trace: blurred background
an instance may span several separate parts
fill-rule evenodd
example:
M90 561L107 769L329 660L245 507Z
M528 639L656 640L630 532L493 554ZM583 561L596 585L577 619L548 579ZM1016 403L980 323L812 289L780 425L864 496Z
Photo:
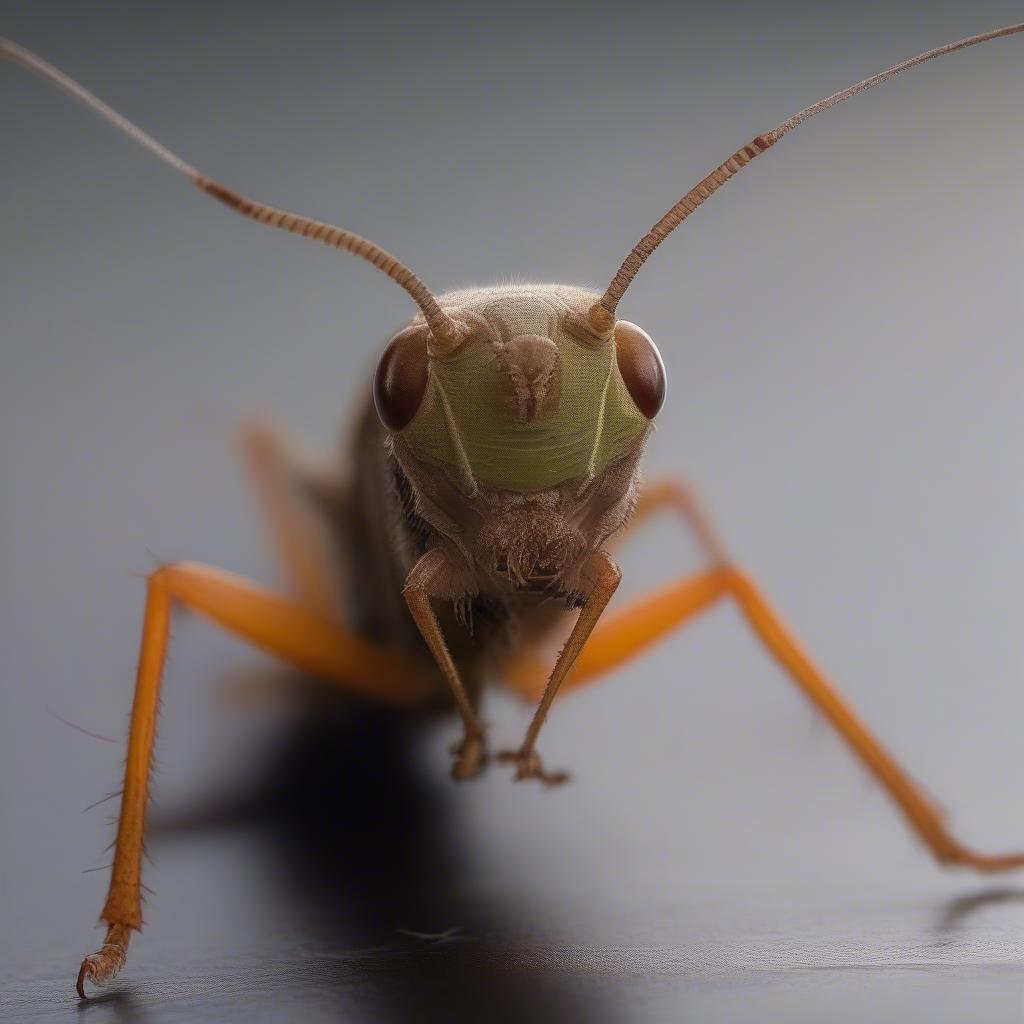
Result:
M557 704L540 744L549 766L572 768L575 783L556 791L510 783L507 769L458 788L447 779L454 719L411 733L382 715L302 725L280 704L224 710L215 683L274 674L272 664L199 620L177 619L160 726L147 931L135 941L124 977L85 1014L100 1020L904 1020L1020 1020L1024 1012L1024 878L983 879L935 868L881 793L759 648L733 610L724 606L600 684ZM994 853L1024 846L1023 410L1024 206L1020 184L1024 41L1019 36L942 59L814 120L745 172L666 243L635 282L620 311L655 337L668 365L670 391L647 462L647 475L684 472L698 484L732 548L854 705L949 813L961 840ZM7 1020L78 1020L72 984L106 890L114 802L81 811L119 785L147 570L164 559L200 559L274 583L273 563L232 448L232 428L246 412L268 411L321 452L334 450L366 387L380 341L412 312L407 296L368 266L233 217L84 110L17 68L1 67L3 270L0 280L0 1014ZM809 103L916 52L1024 17L1020 3L613 5L72 4L0 3L0 30L53 62L201 169L255 197L343 225L394 251L436 290L511 278L604 285L639 234L724 156ZM697 565L689 539L666 521L623 552L627 594ZM530 711L495 693L485 708L497 747L517 741Z

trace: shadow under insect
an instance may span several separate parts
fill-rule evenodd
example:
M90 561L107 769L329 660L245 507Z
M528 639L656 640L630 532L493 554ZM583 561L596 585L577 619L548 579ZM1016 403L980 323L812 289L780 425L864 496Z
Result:
M360 1019L447 1021L603 1020L603 1013L575 984L557 949L537 947L511 932L510 907L474 890L456 807L458 790L446 781L428 779L415 761L423 720L320 695L290 727L267 764L265 776L243 800L153 822L153 840L245 825L271 851L271 874L309 941L262 969L259 983L323 998L332 998ZM543 932L543 921L530 930Z

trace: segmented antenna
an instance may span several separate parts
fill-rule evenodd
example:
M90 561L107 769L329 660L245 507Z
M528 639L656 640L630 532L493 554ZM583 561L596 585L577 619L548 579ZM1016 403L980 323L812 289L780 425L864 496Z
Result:
M68 76L33 53L10 40L0 37L0 55L24 67L84 104L189 180L201 190L238 212L260 223L275 227L359 256L387 275L407 292L422 312L441 352L455 347L463 337L459 327L442 309L422 281L395 257L368 240L341 228L275 208L248 198L203 174L165 147Z
M868 90L928 60L987 41L1024 31L1024 22L960 40L920 54L815 103L807 107L769 132L757 136L748 144L737 151L682 197L640 240L622 263L601 299L589 310L587 319L592 329L603 335L608 335L614 326L617 305L640 269L657 247L697 208L740 170L789 132L815 115L851 97Z

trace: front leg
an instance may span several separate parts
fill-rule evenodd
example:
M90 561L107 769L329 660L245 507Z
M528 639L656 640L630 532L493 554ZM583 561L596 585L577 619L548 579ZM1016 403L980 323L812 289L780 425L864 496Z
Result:
M432 598L454 599L465 596L466 588L462 583L459 569L442 549L431 549L419 559L408 574L403 595L418 629L449 686L463 723L463 738L456 748L452 776L459 781L480 774L486 761L486 737L447 644L431 602Z
M517 751L502 752L501 760L511 761L516 767L516 779L537 778L551 786L566 781L569 776L564 772L547 772L535 750L537 738L560 686L573 667L580 653L621 580L621 570L605 551L597 551L589 558L582 572L583 583L589 588L583 607L566 643L562 648L521 746Z

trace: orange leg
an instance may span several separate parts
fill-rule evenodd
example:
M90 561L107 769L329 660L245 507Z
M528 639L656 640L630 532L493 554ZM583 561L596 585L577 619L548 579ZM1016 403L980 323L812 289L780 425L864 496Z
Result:
M365 639L238 576L206 566L182 563L163 565L150 575L134 701L132 708L124 784L110 886L101 918L109 927L101 950L83 959L76 988L83 999L85 980L99 983L113 977L124 963L131 931L141 929L141 860L151 758L172 604L177 601L277 657L358 694L398 705L415 705L432 693L432 684L419 663L375 647Z
M562 689L569 690L581 686L629 659L661 639L725 596L733 597L758 638L807 697L823 713L857 757L887 790L909 823L940 863L967 866L987 873L1024 866L1024 854L988 856L966 848L950 835L937 811L811 660L751 580L741 571L725 563L641 597L611 616L594 631ZM515 662L507 669L505 678L513 687L532 696L543 690L544 667L532 659Z
M328 571L338 566L341 552L333 548L326 527L328 517L345 515L345 491L340 479L297 447L280 427L264 417L251 417L243 423L239 433L241 453L249 479L266 519L291 596L305 607L323 617L345 621L344 601L336 581L341 574Z
M702 553L712 567L728 565L729 561L725 547L692 490L679 480L661 479L644 485L632 515L625 525L607 544L609 553L615 553L639 527L649 522L657 513L669 511L680 517L695 535ZM636 653L653 640L641 639L649 634L657 638L668 626L661 626L667 616L673 625L678 625L704 608L722 593L722 586L714 581L711 576L686 580L660 591L653 604L644 606L643 620L626 626L617 619L605 617L599 632L610 637L613 633L621 637L599 657L603 662L609 651L623 645L627 651ZM523 655L510 659L503 667L502 680L527 701L534 702L540 698L546 677L542 661L529 650ZM560 647L568 641L570 615L552 624L545 624L537 639L539 643ZM587 668L593 665L592 645L587 644L580 655L575 670L569 674L563 689L570 689L600 669Z
M636 599L625 607L609 613L593 633L561 687L563 693L576 689L634 657L665 637L716 602L728 592L728 569L718 568L683 579ZM531 701L539 699L548 679L544 660L529 655L515 660L505 667L502 678L508 685Z
M726 548L694 490L683 482L673 479L662 479L644 484L630 520L613 540L617 544L627 537L639 526L649 521L654 514L663 511L670 511L678 515L693 533L707 561L712 565L726 564L730 561Z

